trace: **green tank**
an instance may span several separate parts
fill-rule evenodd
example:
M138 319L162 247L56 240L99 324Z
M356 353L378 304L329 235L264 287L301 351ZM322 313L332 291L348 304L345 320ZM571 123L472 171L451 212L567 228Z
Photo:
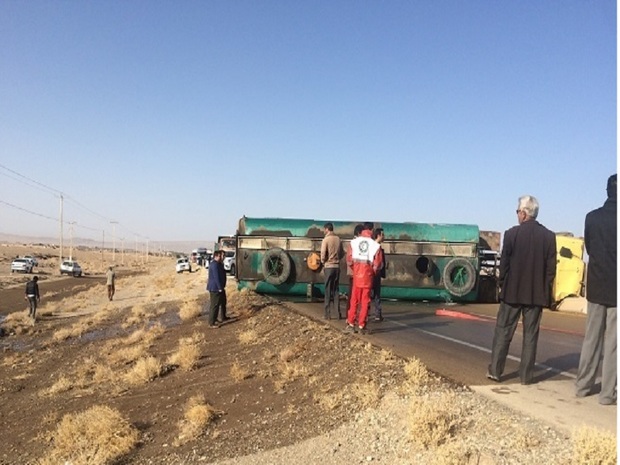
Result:
M386 276L382 281L382 298L408 300L465 301L476 300L480 266L478 250L480 235L479 226L459 224L404 223L374 222L375 228L383 228L386 240L382 243L387 263ZM347 221L271 218L252 218L242 217L239 222L237 234L237 277L240 288L249 288L261 293L295 295L322 295L324 291L322 267L317 267L316 256L320 253L324 224L329 221L334 225L334 233L341 238L345 252L349 246L355 226L361 222ZM341 263L340 293L348 292L349 283L345 259Z

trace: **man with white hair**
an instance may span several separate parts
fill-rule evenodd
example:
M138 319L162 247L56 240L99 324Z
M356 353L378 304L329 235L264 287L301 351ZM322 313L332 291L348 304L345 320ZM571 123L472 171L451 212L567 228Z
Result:
M556 273L556 235L537 221L539 206L537 199L529 194L519 198L516 212L519 224L505 232L500 264L500 305L497 317L492 347L491 362L488 368L487 378L499 382L503 373L509 347L521 316L523 316L523 341L519 373L521 384L531 384L533 380L539 330L543 307L550 307L552 288Z

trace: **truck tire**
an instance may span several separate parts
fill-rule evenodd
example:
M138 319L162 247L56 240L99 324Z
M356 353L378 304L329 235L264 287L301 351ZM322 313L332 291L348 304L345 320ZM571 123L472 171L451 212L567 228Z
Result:
M287 253L282 248L271 248L266 251L261 262L261 268L265 281L274 285L280 285L287 281L291 272L291 260Z
M466 258L452 258L446 265L442 273L445 288L453 295L459 297L463 296L470 292L474 288L476 281L476 272L473 265Z

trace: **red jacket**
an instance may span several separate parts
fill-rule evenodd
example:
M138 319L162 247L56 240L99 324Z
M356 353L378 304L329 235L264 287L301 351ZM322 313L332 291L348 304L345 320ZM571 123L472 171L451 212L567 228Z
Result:
M372 288L373 279L376 273L380 270L382 263L382 255L380 252L380 247L378 243L371 238L372 232L367 230L363 230L361 235L351 241L347 253L347 263L353 270L353 282L354 287L367 289Z

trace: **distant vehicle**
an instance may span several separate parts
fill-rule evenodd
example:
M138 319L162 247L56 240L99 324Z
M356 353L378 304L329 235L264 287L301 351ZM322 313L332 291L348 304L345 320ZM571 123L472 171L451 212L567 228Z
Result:
M33 265L31 261L25 258L17 258L12 261L11 266L11 273L16 272L32 273Z
M38 262L36 258L33 256L27 255L22 258L24 258L30 260L33 265L34 266L38 266Z
M225 271L229 272L230 274L235 275L236 265L236 253L237 252L228 250L229 251L225 251L225 255L224 257L223 264Z
M177 259L176 266L176 272L178 273L182 273L183 271L187 271L191 273L191 265L190 260L186 257L182 257Z
M78 262L73 260L64 260L60 266L60 271L61 275L66 274L71 275L75 277L80 277L83 273L81 268Z

